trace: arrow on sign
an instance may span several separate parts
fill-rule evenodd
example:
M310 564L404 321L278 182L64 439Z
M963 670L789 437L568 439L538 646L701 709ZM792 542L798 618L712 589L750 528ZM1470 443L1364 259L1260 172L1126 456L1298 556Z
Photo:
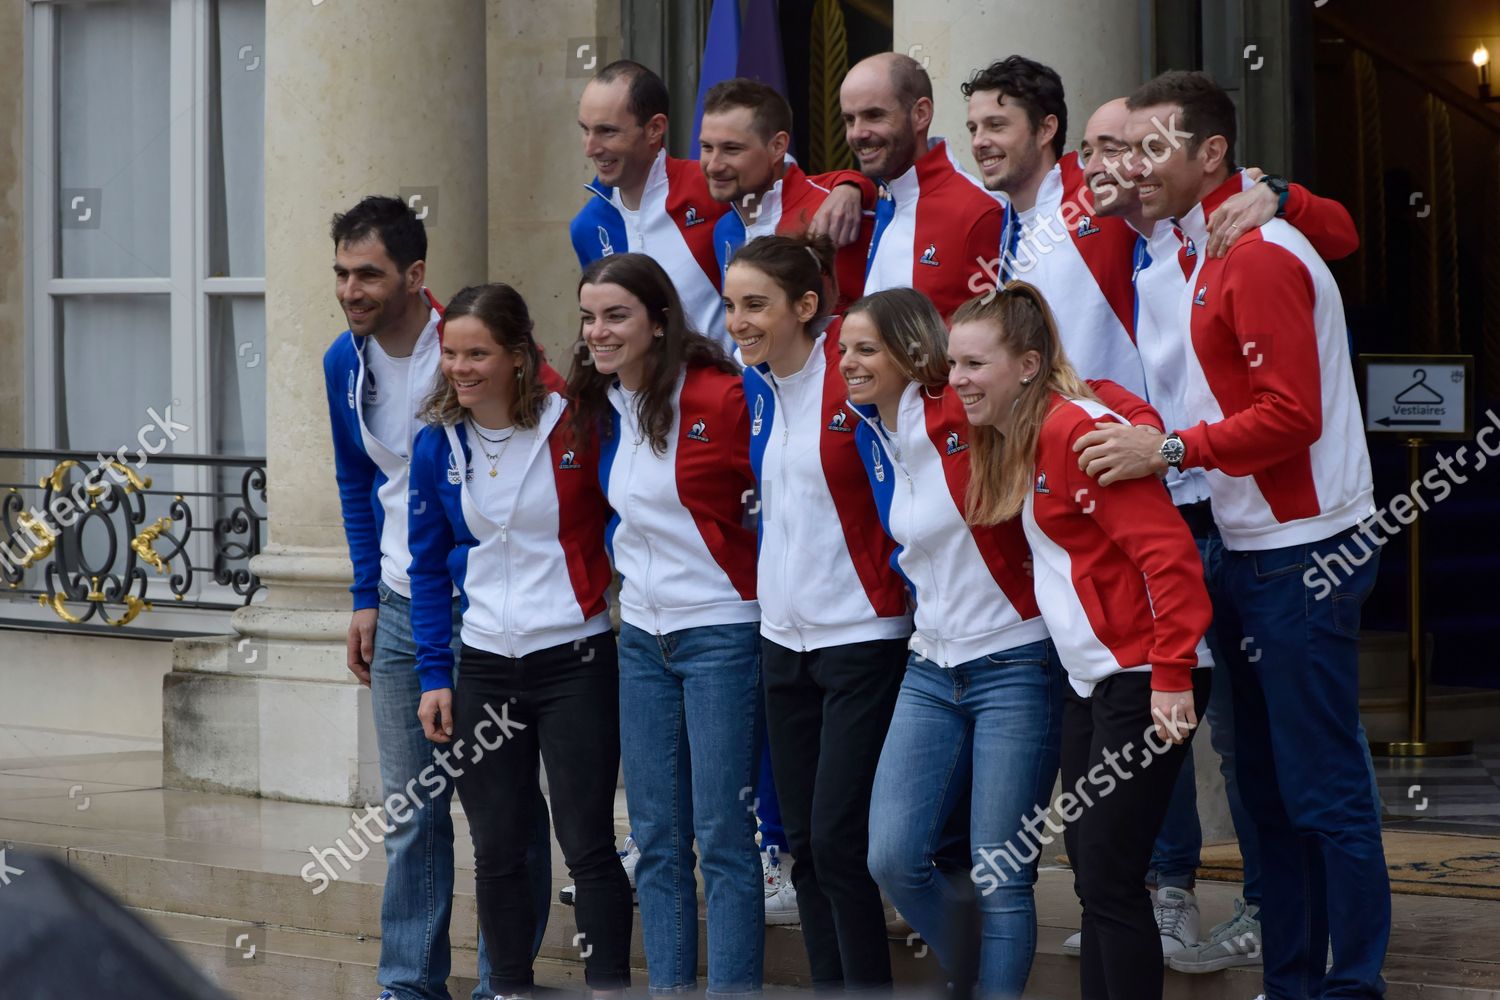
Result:
M1376 423L1386 427L1397 426L1441 426L1441 420L1427 420L1411 419L1407 420L1393 419L1389 417L1383 417L1375 420Z

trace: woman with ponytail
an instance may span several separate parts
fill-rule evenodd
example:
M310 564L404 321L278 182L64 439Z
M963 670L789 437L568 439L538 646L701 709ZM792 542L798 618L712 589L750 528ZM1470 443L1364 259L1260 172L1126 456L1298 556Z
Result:
M895 563L915 597L915 630L894 713L878 764L871 805L869 867L877 882L953 977L976 982L985 997L1020 997L1035 953L1036 929L1033 894L1036 854L1024 859L1000 879L979 882L987 859L1019 838L1023 820L1047 802L1057 769L1063 674L1033 596L1024 537L1016 522L980 527L965 523L964 501L969 475L970 429L957 395L947 388L946 331L936 308L922 293L904 287L867 296L851 306L840 329L841 370L861 422L855 438L882 521L896 545ZM933 864L947 859L953 834L963 842L961 868L951 880ZM974 962L974 908L978 907L978 963Z
M729 263L723 285L728 331L739 348L750 420L750 455L760 494L758 593L761 611L760 646L771 754L783 821L793 858L792 876L814 990L890 990L891 968L882 901L867 866L871 785L903 673L911 621L903 585L891 564L892 544L883 531L855 441L855 418L839 368L837 324L826 321L834 300L834 244L826 237L765 236L743 246Z
M1196 670L1196 649L1212 613L1194 540L1161 483L1149 477L1102 487L1080 470L1073 443L1101 423L1122 420L1075 373L1063 352L1052 312L1035 287L1013 281L991 297L968 301L952 315L949 382L973 427L967 517L975 527L1021 523L1031 547L1037 601L1068 676L1063 722L1061 762L1064 793L1057 801L1083 912L1081 979L1083 996L1121 1000L1160 1000L1163 979L1160 938L1145 881L1153 845L1208 692L1209 670Z

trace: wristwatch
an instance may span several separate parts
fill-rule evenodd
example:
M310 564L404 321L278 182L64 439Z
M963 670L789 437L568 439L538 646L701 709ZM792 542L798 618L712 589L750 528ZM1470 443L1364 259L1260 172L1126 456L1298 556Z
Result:
M1178 434L1173 433L1166 436L1161 443L1159 452L1162 458L1169 468L1179 469L1185 457L1186 450L1185 445Z
M1289 196L1289 182L1282 176L1271 174L1265 174L1259 179L1259 183L1264 183L1276 194L1278 201L1275 217L1283 217Z

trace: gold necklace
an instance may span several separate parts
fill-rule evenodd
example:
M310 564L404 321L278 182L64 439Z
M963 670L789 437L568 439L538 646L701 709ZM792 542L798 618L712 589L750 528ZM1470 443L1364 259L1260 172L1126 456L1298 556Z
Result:
M511 428L509 434L502 438L487 438L479 429L477 423L470 418L469 423L476 436L481 440L493 444L500 443L500 450L496 453L492 454L481 445L480 449L490 464L489 476L493 478L498 476L498 464L509 444L515 436L515 427Z

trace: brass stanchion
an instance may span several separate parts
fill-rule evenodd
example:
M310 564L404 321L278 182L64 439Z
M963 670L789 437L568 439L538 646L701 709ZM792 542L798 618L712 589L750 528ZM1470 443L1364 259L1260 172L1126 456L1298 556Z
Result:
M1426 701L1425 638L1422 617L1420 568L1422 510L1418 509L1407 531L1409 555L1408 588L1409 643L1408 656L1408 739L1401 741L1381 741L1369 743L1372 755L1388 757L1445 757L1472 753L1472 740L1426 740ZM1407 439L1410 481L1417 484L1421 477L1421 438L1411 437Z

